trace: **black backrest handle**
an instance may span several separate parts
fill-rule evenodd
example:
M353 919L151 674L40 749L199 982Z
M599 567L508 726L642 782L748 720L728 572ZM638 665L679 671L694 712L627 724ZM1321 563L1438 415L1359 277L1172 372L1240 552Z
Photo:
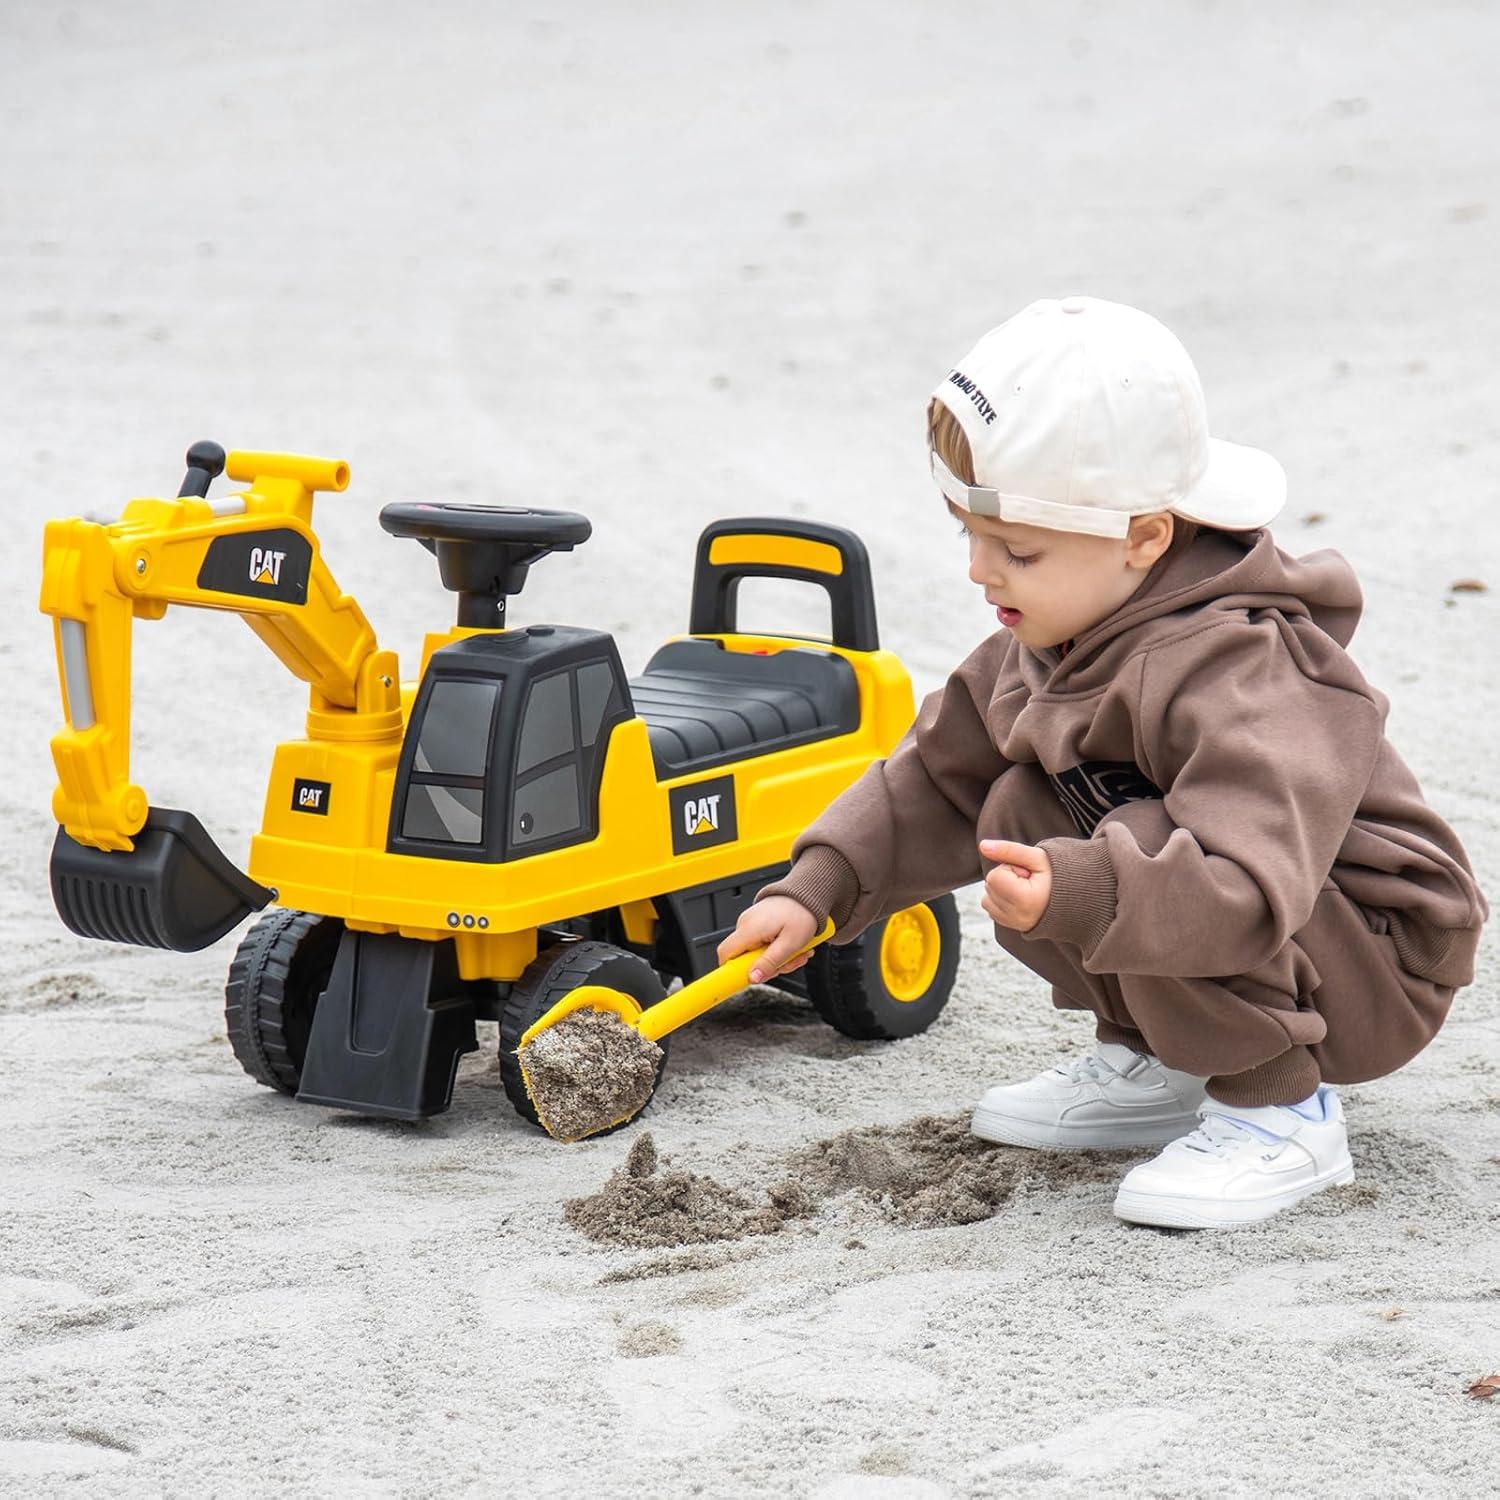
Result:
M694 635L736 632L736 599L739 582L746 577L784 578L815 584L826 590L830 597L834 645L863 652L879 649L875 606L868 556L862 541L852 532L833 525L788 518L745 517L713 521L700 535L696 556L689 630Z

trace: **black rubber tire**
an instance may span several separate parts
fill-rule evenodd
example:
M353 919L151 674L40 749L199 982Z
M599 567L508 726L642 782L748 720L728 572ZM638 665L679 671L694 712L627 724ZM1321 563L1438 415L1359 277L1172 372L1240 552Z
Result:
M572 990L584 984L601 985L620 990L647 1008L666 996L665 984L646 959L606 943L589 940L557 944L542 950L514 984L500 1014L499 1063L503 1088L518 1114L542 1128L526 1089L516 1051L521 1036L554 1004ZM669 1038L658 1043L663 1052L650 1098L654 1096L666 1068ZM632 1122L626 1121L596 1135L605 1135Z
M226 1028L233 1052L246 1072L262 1084L292 1096L297 1092L315 1007L328 982L343 930L340 919L289 909L278 909L258 919L239 945L229 971L225 993Z
M810 999L822 1018L842 1034L859 1040L893 1040L919 1034L929 1027L945 1006L958 968L961 935L956 903L951 893L924 902L936 918L939 936L938 967L926 990L916 1000L895 1000L881 977L880 948L889 917L873 923L852 942L839 946L826 942L814 950L805 969Z

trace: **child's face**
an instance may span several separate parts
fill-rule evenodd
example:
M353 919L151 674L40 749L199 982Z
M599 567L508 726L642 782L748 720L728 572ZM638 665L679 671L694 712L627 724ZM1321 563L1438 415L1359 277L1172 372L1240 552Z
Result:
M1127 538L1110 538L994 519L965 512L948 501L948 507L966 533L970 556L969 577L983 588L987 601L997 607L997 619L1032 649L1055 646L1079 636L1113 612L1134 593L1171 540L1172 519L1166 512L1135 518Z

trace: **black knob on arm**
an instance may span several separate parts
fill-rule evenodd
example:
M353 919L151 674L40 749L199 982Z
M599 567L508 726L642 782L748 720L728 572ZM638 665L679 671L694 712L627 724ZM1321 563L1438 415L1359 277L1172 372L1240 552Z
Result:
M187 471L178 492L178 497L205 497L213 479L223 472L226 460L225 450L218 444L207 439L193 444L186 453Z

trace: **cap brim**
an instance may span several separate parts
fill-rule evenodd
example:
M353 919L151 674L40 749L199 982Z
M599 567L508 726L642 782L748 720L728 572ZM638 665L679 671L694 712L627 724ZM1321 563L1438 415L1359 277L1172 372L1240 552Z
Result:
M1170 510L1188 519L1228 530L1250 530L1266 525L1285 507L1288 482L1281 464L1268 452L1218 439L1209 439L1209 462L1198 483Z

